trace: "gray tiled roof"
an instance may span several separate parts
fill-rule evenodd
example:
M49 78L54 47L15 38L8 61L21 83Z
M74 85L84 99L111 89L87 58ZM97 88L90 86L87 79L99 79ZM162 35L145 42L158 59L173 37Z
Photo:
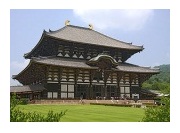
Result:
M65 58L67 59L63 58L34 58L33 61L41 64L51 65L65 67L81 68L94 69L98 68L96 67L92 67L86 64L85 61L86 60L73 59Z
M158 95L158 93L153 91L154 90L145 89L141 89L141 93L146 94L154 95Z
M32 64L41 64L49 66L53 66L69 68L81 69L79 68L86 69L93 69L97 70L99 68L95 66L92 66L88 65L86 60L74 59L65 58L57 57L41 57L37 58L32 58L28 66L22 71L17 75L14 75L13 78L19 80L20 77L27 71L31 73L31 67L35 66ZM159 69L155 69L144 67L139 66L131 64L125 63L118 63L118 66L111 69L115 71L127 72L134 73L153 74L157 74L159 73ZM31 88L26 87L28 88L21 88L27 90Z
M66 67L80 68L91 69L97 69L99 68L87 65L85 60L75 59L71 59L59 58L53 57L55 58L36 58L32 60L34 61L41 64L52 65ZM159 73L159 69L156 69L144 67L139 66L127 63L118 63L118 66L116 68L117 71L129 72L150 73Z
M143 67L131 64L127 63L119 63L119 64L116 68L121 71L130 72L134 72L149 73L159 73L159 69L151 68L147 67Z
M41 91L45 89L42 85L38 84L37 85L33 85L19 86L10 86L10 92L17 92L15 93L22 92L26 92L37 91Z
M143 47L141 46L136 46L131 44L133 43L128 43L114 39L110 37L100 33L94 30L92 30L88 28L81 27L69 25L64 27L63 28L56 31L45 32L47 36L48 34L49 36L65 40L76 42L88 44L92 44L101 46L117 48L126 49L136 50L139 51L143 50Z

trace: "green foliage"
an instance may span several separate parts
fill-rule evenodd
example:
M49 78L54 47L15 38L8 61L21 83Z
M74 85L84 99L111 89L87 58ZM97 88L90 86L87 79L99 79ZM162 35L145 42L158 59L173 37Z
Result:
M155 108L151 108L151 107L146 109L145 112L145 116L142 120L142 121L147 122L170 122L170 98L165 97L162 99L162 103L166 105L162 105Z
M161 91L162 93L166 94L170 94L170 65L162 65L158 67L161 69L160 70L160 74L152 76L150 79L143 83L142 88L148 89ZM166 104L163 106L159 106L155 108L151 107L147 108L145 112L145 116L142 121L151 122L166 122L170 121L170 98L162 98L160 102Z
M161 65L157 67L160 68L160 73L151 77L148 81L148 83L152 84L150 83L155 82L163 82L170 83L170 65Z
M170 87L170 83L164 82L154 82L151 84L150 84L146 82L145 81L142 85L142 88L148 89L155 90L163 91L168 89Z
M170 97L165 97L161 98L160 104L161 103L163 104L160 106L155 107L157 108L151 108L151 107L146 109L145 112L145 116L142 120L142 121L147 122L170 122ZM170 83L168 82L157 82L157 80L152 84L152 88L157 89L155 90L160 90L165 94L170 94Z
M154 75L148 80L142 84L142 88L154 90L157 90L168 93L168 89L170 86L170 65L163 65L159 66L160 70L160 74Z
M54 113L53 111L49 111L47 115L42 115L38 113L34 112L30 112L26 113L20 110L16 106L21 103L26 104L26 101L21 101L17 100L15 95L14 94L11 98L10 103L11 101L10 106L10 121L13 122L59 122L61 118L61 117L65 115L66 111L65 111L58 113Z
M148 89L152 89L152 84L150 84L146 82L145 81L142 85L142 88Z
M19 100L16 99L16 95L14 94L13 94L10 99L10 110L12 110L19 104Z
M59 113L54 113L53 111L49 111L47 115L48 116L45 116L35 112L30 112L26 113L19 110L19 109L15 109L11 111L11 122L59 122L62 116L65 115L66 111Z
M24 98L20 99L20 100L19 104L23 105L27 105L28 103L28 99L27 98Z

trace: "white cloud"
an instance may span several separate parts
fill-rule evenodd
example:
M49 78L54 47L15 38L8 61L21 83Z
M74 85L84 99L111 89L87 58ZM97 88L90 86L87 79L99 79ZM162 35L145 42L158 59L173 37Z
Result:
M121 29L126 31L135 30L140 30L153 15L154 14L154 10L148 10L150 9L142 10L119 10L115 9L109 10L97 10L79 9L72 10L76 16L81 18L82 20L83 21L88 24L92 23L94 27L95 27L102 30L104 29L111 28Z

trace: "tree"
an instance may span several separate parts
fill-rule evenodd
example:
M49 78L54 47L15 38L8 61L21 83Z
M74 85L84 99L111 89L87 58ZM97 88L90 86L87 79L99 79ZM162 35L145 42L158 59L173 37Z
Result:
M142 121L147 122L170 122L170 95L167 97L165 97L161 98L161 101L162 105L160 106L147 108L145 111L145 116L142 120ZM167 95L167 93L170 94L167 92L170 92L170 85L167 89L166 87L166 91L164 91Z
M162 103L165 104L160 106L148 108L145 110L145 116L142 120L142 121L147 122L170 122L170 99L166 97L165 99L165 96L162 100Z
M147 89L152 89L152 84L150 84L146 82L145 81L142 85L142 88Z

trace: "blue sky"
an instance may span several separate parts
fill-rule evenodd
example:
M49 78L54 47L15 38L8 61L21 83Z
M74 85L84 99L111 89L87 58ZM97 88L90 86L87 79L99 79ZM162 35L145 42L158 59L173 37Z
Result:
M131 42L135 45L143 45L145 49L141 52L136 54L130 58L127 62L128 62L142 66L153 66L170 63L170 10L114 10L116 9L110 10L111 9L105 10L48 10L24 10L11 10L10 13L10 73L10 77L17 74L21 71L27 66L29 61L23 58L24 53L30 52L33 47L37 44L41 36L44 29L47 31L50 29L53 30L57 30L63 27L65 20L70 20L70 24L79 26L88 27L88 24L93 24L95 30L114 38L122 41ZM17 81L10 79L11 85L15 85L19 84Z

